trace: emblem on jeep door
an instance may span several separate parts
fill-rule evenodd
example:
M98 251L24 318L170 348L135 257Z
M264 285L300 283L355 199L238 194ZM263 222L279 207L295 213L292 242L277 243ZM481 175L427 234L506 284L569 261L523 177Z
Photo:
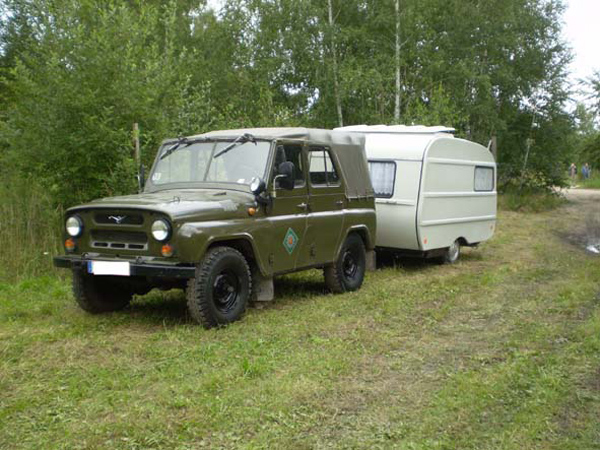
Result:
M128 216L114 216L110 215L112 216L108 216L108 219L112 219L118 224L119 224Z
M290 255L292 254L297 244L299 239L295 232L294 232L292 228L289 228L284 238L283 245L287 251Z

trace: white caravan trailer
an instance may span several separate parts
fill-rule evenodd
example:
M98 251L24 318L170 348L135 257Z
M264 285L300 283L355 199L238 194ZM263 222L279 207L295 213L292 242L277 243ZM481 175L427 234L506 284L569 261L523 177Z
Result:
M402 126L361 126L335 128L339 130L364 134L366 138L365 146L372 182L376 195L377 225L377 246L380 251L390 250L405 255L418 255L426 257L437 257L446 262L454 262L459 258L461 246L474 246L492 237L496 222L497 195L496 188L496 165L492 154L482 145L453 137L454 129L442 127Z

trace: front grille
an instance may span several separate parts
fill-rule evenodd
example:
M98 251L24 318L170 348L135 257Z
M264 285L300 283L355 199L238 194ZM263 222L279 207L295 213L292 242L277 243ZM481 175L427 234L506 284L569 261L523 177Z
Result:
M94 216L95 222L99 224L124 225L141 225L144 223L144 219L143 215L134 213L126 214L103 213L99 213Z
M135 232L115 230L93 230L91 233L91 246L97 248L125 249L126 250L146 250L148 245L147 235L142 232Z

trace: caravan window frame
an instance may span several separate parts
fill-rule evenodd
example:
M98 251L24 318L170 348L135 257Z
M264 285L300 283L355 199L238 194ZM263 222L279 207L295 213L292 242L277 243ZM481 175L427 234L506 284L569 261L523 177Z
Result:
M368 159L367 162L368 164L373 163L389 163L393 164L394 168L392 184L391 194L387 195L378 195L373 187L375 198L379 198L388 199L393 197L395 192L395 188L397 171L397 161L390 159ZM369 170L369 176L371 176L370 169ZM371 183L373 184L372 178Z
M495 189L495 167L491 166L487 166L477 165L474 168L473 188L474 192L493 192ZM492 184L490 189L477 189L476 184L477 174L477 170L480 169L488 169L492 171Z

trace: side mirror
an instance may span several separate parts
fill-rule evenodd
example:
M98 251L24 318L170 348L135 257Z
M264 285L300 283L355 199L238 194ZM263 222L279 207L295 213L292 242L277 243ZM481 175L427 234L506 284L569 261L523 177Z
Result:
M266 187L266 185L264 181L259 177L254 177L251 182L250 187L251 192L256 196L260 195L261 193L265 191Z
M258 177L254 177L251 182L250 187L251 192L255 195L256 202L260 205L264 205L269 206L271 203L271 198L267 195L263 195L266 190L266 183L262 178Z
M278 167L278 174L274 180L276 187L280 187L287 190L293 190L294 186L295 176L295 165L291 162L287 161L281 163Z

